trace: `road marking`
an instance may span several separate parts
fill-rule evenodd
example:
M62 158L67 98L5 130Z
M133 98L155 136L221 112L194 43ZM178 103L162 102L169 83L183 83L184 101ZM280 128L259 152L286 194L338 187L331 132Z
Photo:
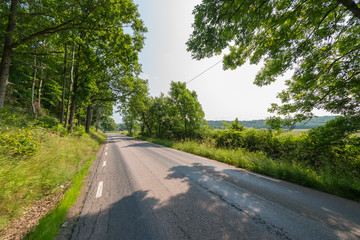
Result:
M270 180L276 182L281 182L279 180L271 178L257 174L252 172L248 172L249 174L265 179Z
M105 157L107 154L107 152L105 152Z
M108 146L106 146L106 150L108 150Z
M98 187L96 195L96 198L100 198L102 195L103 185L103 181L100 181Z
M103 162L103 167L107 166L106 165L106 161Z

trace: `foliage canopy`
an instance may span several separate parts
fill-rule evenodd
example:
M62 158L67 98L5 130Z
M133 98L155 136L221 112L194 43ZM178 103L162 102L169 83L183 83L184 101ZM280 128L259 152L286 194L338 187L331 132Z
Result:
M313 116L311 112L314 108L323 109L335 114L352 115L360 115L360 79L359 75L360 57L360 10L358 6L358 1L346 0L329 0L325 1L307 0L276 0L272 1L254 0L204 0L194 10L195 19L193 32L187 43L188 49L196 60L219 54L228 48L229 53L225 55L223 61L224 69L234 69L242 65L247 61L254 65L264 60L264 66L255 79L254 83L259 86L268 85L275 81L278 76L294 68L294 73L291 79L286 82L287 88L278 95L283 105L273 104L269 110L287 116L294 115L295 121L300 121Z
M55 1L51 0L37 1L27 1L11 0L0 4L0 52L1 56L0 73L0 108L6 105L27 107L32 110L35 119L47 112L58 117L71 132L75 123L84 125L87 132L95 118L97 127L102 116L110 116L112 112L112 107L121 96L122 86L128 84L141 72L141 67L138 61L138 54L142 49L144 41L144 34L147 30L143 24L136 6L132 0L115 0Z

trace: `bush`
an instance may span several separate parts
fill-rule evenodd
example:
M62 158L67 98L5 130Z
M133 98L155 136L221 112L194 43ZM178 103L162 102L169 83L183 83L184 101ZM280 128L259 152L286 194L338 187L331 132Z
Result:
M215 139L217 135L218 130L216 130L206 125L203 125L199 127L201 128L196 129L193 134L194 138L194 139L199 140L202 142L205 142L210 140L211 139Z
M231 149L235 149L243 146L244 145L243 140L243 132L231 129L228 129L221 131L217 136L215 140L217 148L218 147L222 147Z
M2 152L11 154L12 155L30 155L38 151L39 145L39 139L37 139L29 129L19 129L15 131L11 131L7 128L6 127L6 131L0 133L0 148Z
M265 130L247 129L243 132L243 144L241 147L245 148L250 151L253 152L260 151L262 150L266 152L266 149L269 149L268 145L271 145L273 136L271 132Z
M352 164L359 158L360 150L360 141L359 137L351 136L359 127L358 119L354 117L338 117L328 122L323 126L311 129L304 140L302 146L302 150L304 154L304 160L316 168L320 168L329 165L336 171L340 169L347 171L352 170L348 167L351 166L356 167ZM358 171L360 168L357 167Z
M68 135L68 129L66 127L65 128L63 124L56 124L58 125L51 128L51 129L61 135L64 136Z
M74 126L73 134L77 136L81 136L85 134L86 134L85 129L85 127L81 125L80 126L76 125L77 126Z
M277 144L271 132L265 130L247 129L240 131L232 128L221 131L216 138L216 143L217 147L221 147L233 149L240 148L244 148L251 152L263 151L266 153L274 150L273 149Z
M0 110L0 122L1 126L12 126L21 128L22 127L28 127L29 121L29 116L23 109L17 108L5 107L1 109Z
M45 115L43 116L39 116L35 123L38 126L40 126L44 128L50 128L57 127L59 123L58 119L57 118Z

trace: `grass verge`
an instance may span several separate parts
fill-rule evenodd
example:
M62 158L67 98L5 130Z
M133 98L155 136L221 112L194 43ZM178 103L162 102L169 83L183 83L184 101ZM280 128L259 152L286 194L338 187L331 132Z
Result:
M330 167L326 167L320 171L317 171L310 166L303 163L278 160L271 159L261 152L250 152L245 149L239 149L233 150L229 149L217 148L213 142L201 143L193 141L175 141L141 137L138 136L140 139L197 155L212 159L229 164L255 172L291 182L348 198L356 201L360 201L360 179L348 175L340 172L334 173Z
M76 201L79 195L81 189L83 185L83 180L87 174L92 162L95 158L95 156L91 156L87 161L80 169L73 179L71 187L65 194L59 205L50 213L46 216L40 219L39 224L30 235L25 238L29 240L46 239L54 239L59 231L59 226L62 224L66 217L67 212Z
M68 135L64 136L54 131L41 128L30 128L26 130L33 133L28 136L33 136L40 140L39 148L33 153L29 155L19 155L0 153L0 235L20 219L20 217L38 201L48 196L58 194L63 191L62 186L71 181L73 187L75 186L79 174L89 161L88 158L94 154L105 139L104 133L92 131L90 135L86 134L77 135ZM69 205L69 200L63 200L65 205ZM40 237L35 239L49 239ZM10 128L5 131L12 130ZM69 193L70 195L75 193Z

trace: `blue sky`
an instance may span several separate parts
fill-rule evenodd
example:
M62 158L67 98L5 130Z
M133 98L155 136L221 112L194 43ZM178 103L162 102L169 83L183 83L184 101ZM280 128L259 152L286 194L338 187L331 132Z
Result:
M142 18L148 30L143 51L140 55L140 61L143 66L143 73L141 77L149 80L150 95L157 96L162 92L166 94L169 90L171 81L178 81L187 82L222 59L222 55L198 61L191 58L191 54L186 51L186 42L192 32L192 25L194 18L192 14L194 6L202 2L198 0L135 0ZM221 63L186 85L188 88L196 91L207 120L233 120L237 117L241 120L265 119L273 114L266 112L272 102L280 103L276 97L277 93L285 88L284 81L290 77L291 73L286 74L273 84L261 88L252 84L255 76L262 66L258 66L246 64L239 69L223 71ZM115 115L115 121L120 122L119 117ZM316 113L323 116L325 113L320 111Z

